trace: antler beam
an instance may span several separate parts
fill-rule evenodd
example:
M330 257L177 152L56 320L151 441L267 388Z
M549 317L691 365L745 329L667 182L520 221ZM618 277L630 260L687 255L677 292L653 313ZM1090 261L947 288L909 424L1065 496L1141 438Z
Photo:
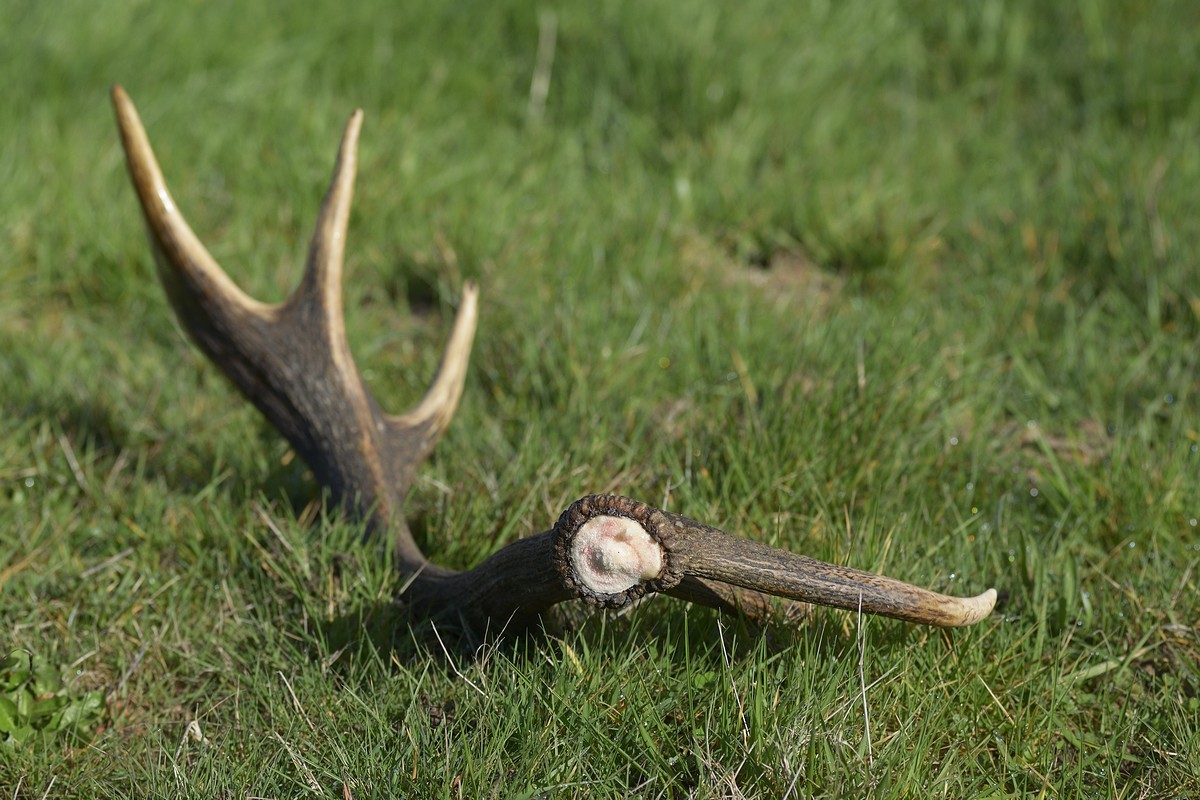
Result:
M115 86L111 93L132 182L142 207L160 278L180 322L196 344L292 445L336 501L393 539L399 567L410 579L403 599L415 614L458 617L472 624L525 623L556 603L579 596L605 607L620 607L650 592L662 592L761 621L780 603L816 603L938 626L970 625L989 616L997 598L993 589L973 598L950 597L870 573L828 564L728 534L715 528L623 497L588 496L569 506L552 530L512 542L470 571L456 572L429 562L414 541L400 510L417 471L451 420L462 392L477 315L477 288L468 282L440 368L422 402L399 417L384 413L366 387L350 353L344 329L341 281L362 111L352 113L343 136L331 184L319 214L303 278L292 296L278 305L265 305L244 294L217 264L192 231L170 195L136 109L122 87Z

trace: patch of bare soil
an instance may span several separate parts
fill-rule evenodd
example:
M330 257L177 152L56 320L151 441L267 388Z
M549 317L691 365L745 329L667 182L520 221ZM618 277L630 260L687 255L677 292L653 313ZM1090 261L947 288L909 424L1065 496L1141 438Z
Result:
M682 260L693 269L698 276L717 282L726 287L749 285L761 290L768 300L784 305L799 301L822 308L830 306L841 293L847 283L844 277L821 266L801 248L779 249L749 258L739 256L726 247L698 233L684 238Z
M1055 463L1067 463L1085 467L1097 466L1107 458L1111 450L1111 439L1103 423L1092 419L1085 419L1069 432L1063 433L1047 430L1034 423L1011 422L1002 429L996 440L1011 449L1022 451L1029 459L1029 475L1031 479L1038 478L1044 471L1053 470Z

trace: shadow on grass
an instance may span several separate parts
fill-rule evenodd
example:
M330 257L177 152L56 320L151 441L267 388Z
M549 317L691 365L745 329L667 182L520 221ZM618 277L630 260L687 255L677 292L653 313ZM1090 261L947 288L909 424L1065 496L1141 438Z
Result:
M300 511L321 501L322 491L304 464L294 457L274 460L264 475L262 460L244 458L242 452L221 452L209 441L199 437L188 439L186 458L168 457L163 451L174 432L160 429L141 430L131 427L127 421L128 414L102 399L82 398L65 390L28 397L18 404L15 414L20 418L43 421L71 442L76 450L113 463L112 470L125 453L145 453L146 457L138 461L138 480L160 480L175 492L193 494L214 489L232 505L244 505L260 497ZM258 450L268 452L279 449L282 438L264 421L260 421L250 435L262 443ZM261 480L225 480L222 476L231 475L237 478L262 474Z
M418 669L433 661L459 673L499 652L516 661L545 658L545 648L558 641L573 651L613 654L652 649L667 661L694 669L714 669L794 651L818 668L858 659L858 622L840 612L820 610L792 624L774 623L762 626L710 609L657 595L641 606L621 614L597 610L577 600L558 605L522 626L480 632L457 620L412 616L400 600L369 603L313 624L306 637L291 637L310 659L325 661L328 667L348 678L361 660L386 662L401 670ZM870 649L906 648L914 637L940 634L916 626L864 618Z

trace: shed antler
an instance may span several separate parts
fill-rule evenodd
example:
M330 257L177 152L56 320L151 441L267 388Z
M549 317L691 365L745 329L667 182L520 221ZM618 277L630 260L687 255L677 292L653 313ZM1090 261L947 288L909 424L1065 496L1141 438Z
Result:
M558 602L579 596L606 607L620 607L649 592L660 592L761 620L768 615L772 596L883 615L938 626L967 626L988 617L997 599L993 589L973 598L949 597L871 573L825 563L728 534L707 525L622 497L589 495L571 505L549 531L512 542L470 571L457 572L429 563L414 541L400 511L419 464L427 457L451 419L461 394L476 323L477 289L465 284L461 304L439 371L422 402L400 417L385 414L369 393L349 351L344 329L341 289L343 261L362 111L352 113L342 140L330 188L320 211L301 284L283 304L265 305L247 296L226 276L189 227L171 197L133 103L119 85L111 94L131 177L142 207L161 281L183 326L201 349L288 440L336 500L393 538L399 567L410 579L403 599L414 612L432 616L454 615L474 623L526 621Z

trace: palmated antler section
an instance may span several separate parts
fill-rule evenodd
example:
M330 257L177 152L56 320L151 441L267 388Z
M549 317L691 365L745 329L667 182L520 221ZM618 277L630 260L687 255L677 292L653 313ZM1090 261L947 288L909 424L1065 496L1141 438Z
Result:
M420 467L450 422L462 390L476 322L477 290L468 282L438 373L422 402L399 417L384 413L367 389L349 351L344 327L341 281L362 111L352 113L341 143L331 185L320 211L301 284L283 304L265 305L244 294L217 264L185 221L168 190L136 110L119 85L111 93L133 184L140 200L161 281L181 323L200 348L288 440L338 502L393 537L400 568L409 576L404 601L413 612L499 626L526 622L554 604L579 596L606 607L618 607L655 591L763 621L782 603L786 615L805 603L817 603L939 626L969 625L987 617L996 601L994 589L974 598L952 598L874 574L828 564L734 536L701 523L622 497L586 496L566 510L552 530L511 543L468 572L455 572L428 562L415 543L399 511Z

